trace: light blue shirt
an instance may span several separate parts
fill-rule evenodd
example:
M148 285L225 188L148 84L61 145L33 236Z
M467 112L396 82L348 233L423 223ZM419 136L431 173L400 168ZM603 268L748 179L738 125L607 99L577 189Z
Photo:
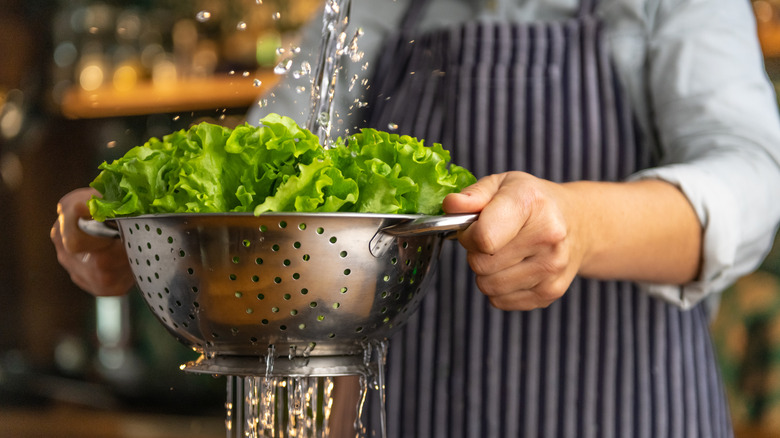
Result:
M661 154L661 166L637 173L632 179L659 178L679 187L695 209L703 228L703 262L699 280L683 285L644 284L640 286L650 294L687 308L718 292L757 267L771 247L780 216L780 122L774 90L765 72L751 8L748 0L600 0L596 14L602 18L617 73L632 102L638 120L651 147ZM384 36L396 28L409 0L353 0L350 26L365 31L358 44L365 55L359 63L346 60L337 90L335 136L353 132L362 124L360 109L366 91L362 81L371 75L372 62ZM432 0L429 11L420 23L421 31L443 27L474 19L528 21L565 19L577 14L578 0ZM306 80L291 79L264 98L270 103L254 107L249 114L250 123L269 112L285 113L304 125L309 115L309 94L296 91L296 87L308 87ZM301 56L294 61L293 71L306 59L314 65L309 53L317 52L322 28L318 17L304 33Z

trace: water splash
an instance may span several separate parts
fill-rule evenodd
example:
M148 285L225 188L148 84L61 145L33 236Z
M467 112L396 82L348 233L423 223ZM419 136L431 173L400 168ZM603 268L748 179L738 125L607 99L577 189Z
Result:
M292 60L288 59L287 60L283 60L278 63L274 68L274 73L278 75L283 75L287 73L290 69L292 65Z
M204 23L210 20L211 18L211 12L204 10L200 11L196 14L196 20L202 23Z

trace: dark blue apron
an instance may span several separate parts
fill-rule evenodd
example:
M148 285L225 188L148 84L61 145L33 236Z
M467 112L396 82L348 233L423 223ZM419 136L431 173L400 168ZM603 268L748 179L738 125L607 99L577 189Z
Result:
M686 311L640 292L632 282L605 282L576 278L569 291L549 308L525 312L507 312L494 309L476 287L462 248L453 243L443 249L436 290L428 295L416 316L390 341L387 388L387 418L389 437L520 437L711 438L732 436L729 414L708 329L708 315L703 305ZM644 149L626 96L621 93L591 0L584 0L576 17L555 23L466 23L453 28L422 33L414 29L428 2L413 0L400 32L388 43L376 67L370 124L381 130L397 124L397 132L441 143L452 152L453 162L471 169L478 176L518 169L552 181L593 180L619 180L654 163L653 152ZM372 408L369 424L378 429L378 409Z

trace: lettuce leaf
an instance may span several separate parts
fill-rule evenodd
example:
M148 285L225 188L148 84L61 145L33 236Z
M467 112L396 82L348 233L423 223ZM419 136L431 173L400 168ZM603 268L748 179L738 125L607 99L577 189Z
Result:
M438 144L429 147L415 138L369 129L337 142L331 149L322 148L316 136L287 117L271 113L256 127L246 124L230 129L205 122L158 139L153 137L143 145L133 148L118 160L100 165L100 173L90 185L101 193L89 201L90 211L94 219L162 213L252 212L257 215L267 212L357 212L441 214L441 201L446 194L458 191L477 180L467 169L449 163L450 154Z

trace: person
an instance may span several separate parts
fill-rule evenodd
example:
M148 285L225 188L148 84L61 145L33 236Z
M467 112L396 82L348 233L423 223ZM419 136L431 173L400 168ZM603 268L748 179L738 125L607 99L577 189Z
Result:
M348 132L362 126L390 129L442 144L452 152L452 161L473 171L481 180L443 201L447 213L480 212L479 219L442 250L437 283L407 324L392 338L388 352L387 403L388 437L728 437L734 433L708 330L720 291L756 267L770 249L780 216L780 126L774 93L765 72L749 2L676 0L395 0L362 0L352 5L351 25L365 29L360 44L367 61L345 65L336 105L337 131ZM77 284L94 295L124 293L132 284L115 243L82 235L74 224L76 217L88 215L83 205L90 191L83 189L64 196L52 235L61 262ZM275 103L249 110L250 123L268 110L304 118L308 112L307 96L296 95L293 77L289 87L274 91ZM316 47L320 29L317 23L310 27L302 47ZM349 87L355 77L369 87ZM367 422L379 425L375 409Z

